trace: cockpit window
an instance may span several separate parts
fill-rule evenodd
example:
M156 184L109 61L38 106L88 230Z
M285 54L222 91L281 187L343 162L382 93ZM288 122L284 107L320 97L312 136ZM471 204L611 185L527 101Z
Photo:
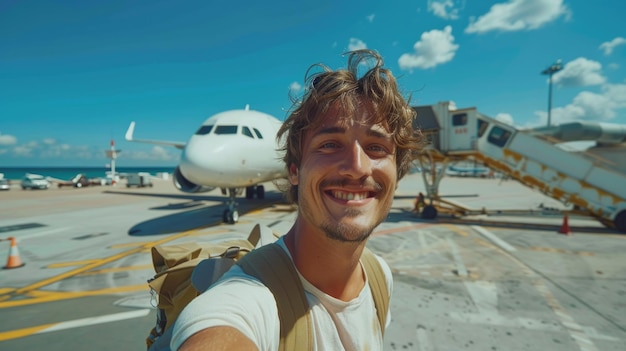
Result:
M242 134L251 138L254 138L252 134L252 133L248 127L244 126L242 128Z
M257 128L253 128L254 131L256 135L259 139L263 139L263 137L259 130Z
M497 146L502 147L506 144L511 135L511 132L497 126L494 126L490 132L488 136L488 142L489 142Z
M238 126L236 125L218 125L220 126L216 126L214 133L219 135L226 134L237 134Z
M213 127L213 125L204 125L200 127L196 133L196 135L206 135L210 133Z

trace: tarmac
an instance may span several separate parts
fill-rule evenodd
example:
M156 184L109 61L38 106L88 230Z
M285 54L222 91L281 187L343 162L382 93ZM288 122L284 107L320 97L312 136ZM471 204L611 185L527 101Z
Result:
M385 335L385 350L626 350L626 236L606 228L591 218L569 216L566 234L562 234L565 222L561 211L568 207L508 179L443 178L439 193L446 199L487 214L457 217L443 213L434 220L423 220L413 211L416 195L425 191L420 174L410 174L400 182L390 214L369 239L367 246L387 260L394 274L394 290L391 302L391 323ZM114 186L102 186L25 191L18 188L0 192L0 239L17 238L18 256L24 266L0 270L0 350L141 350L156 319L155 302L145 281L154 275L150 251L155 245L195 241L216 241L245 236L257 222L282 235L293 223L296 208L287 204L272 184L267 184L265 200L239 198L240 222L232 226L220 222L225 199L218 190L199 194L180 194L169 181L154 179L152 188L127 188L123 182ZM8 239L0 242L0 265L12 255Z

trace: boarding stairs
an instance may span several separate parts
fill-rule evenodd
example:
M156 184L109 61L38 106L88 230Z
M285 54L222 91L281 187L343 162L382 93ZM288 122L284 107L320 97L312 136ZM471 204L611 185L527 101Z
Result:
M607 226L626 232L626 174L619 163L609 161L588 153L566 151L560 145L564 140L554 131L560 129L522 130L481 114L474 108L451 111L447 102L427 107L418 107L418 123L420 123L420 109L424 118L428 118L428 109L437 122L424 122L427 126L424 132L430 139L431 144L415 157L427 171L423 173L429 198L436 203L450 207L462 214L467 214L468 210L442 199L438 194L438 185L445 172L437 172L437 164L441 164L444 171L449 162L472 159L523 184L563 203L572 206L572 212L593 217ZM586 125L587 132L574 137L572 133L567 139L578 138L594 138L597 143L609 147L626 148L626 126L614 125L595 125L592 133ZM431 208L426 217L433 217Z

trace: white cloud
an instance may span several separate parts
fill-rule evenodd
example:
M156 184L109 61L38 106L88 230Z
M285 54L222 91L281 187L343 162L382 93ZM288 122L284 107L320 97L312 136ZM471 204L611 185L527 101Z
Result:
M616 37L611 41L602 43L599 48L603 50L604 50L604 54L608 56L612 54L614 48L620 45L622 45L626 44L626 39L622 37Z
M605 95L614 103L615 108L620 109L626 108L626 84L608 84L602 87Z
M295 94L299 93L302 89L302 85L295 81L290 84L289 89L290 93L294 93Z
M600 94L588 91L584 91L578 94L571 103L563 107L558 107L553 109L551 115L551 124L558 124L578 120L607 121L613 119L617 114L617 110L626 109L626 84L607 84L602 87L602 92ZM536 111L535 113L540 119L543 122L547 121L547 112L543 111Z
M451 0L428 0L428 11L432 12L434 15L444 19L448 19L455 20L459 18L458 14L460 9L454 7L454 2Z
M431 68L444 63L451 61L460 45L455 44L451 26L446 26L443 31L437 30L433 30L422 33L420 40L414 44L414 53L405 53L399 58L398 63L401 69L406 70L411 70L414 68L420 68L424 69Z
M350 40L348 46L348 50L351 51L365 49L367 48L367 46L362 40L355 38L350 38Z
M15 136L4 134L0 134L0 146L3 146L14 145L17 143L17 139Z
M508 31L531 30L539 28L544 25L553 21L562 16L569 17L570 13L568 8L563 4L563 0L511 0L505 3L499 3L492 6L489 12L476 19L472 17L469 25L465 30L466 33L485 33L491 31Z
M371 14L366 17L369 22L372 23L375 17L375 14Z
M136 150L121 153L120 156L125 159L138 160L147 161L145 160L154 161L174 161L178 160L180 155L179 153L173 154L172 150L164 148L160 146L154 146L149 150Z
M151 153L157 160L163 160L165 161L169 160L173 160L175 157L172 156L169 151L164 148L160 146L157 145L152 148Z
M602 66L599 62L586 59L587 58L580 57L566 64L561 71L558 72L553 75L553 83L562 86L570 87L573 86L584 86L599 85L605 83L607 79L601 74Z
M513 116L507 113L498 113L495 117L495 119L506 124L510 125L514 125L514 121Z
M80 160L96 164L100 162L103 164L108 161L105 154L105 149L98 146L88 145L75 145L67 143L61 143L57 140L53 138L46 138L39 140L33 140L22 144L18 144L15 138L0 134L0 153L3 157L10 158L35 159L40 161L45 160L71 160L72 162ZM163 161L167 162L178 161L180 157L180 152L169 148L165 148L161 146L154 146L146 151L137 151L127 150L119 154L118 158L122 158L139 161ZM13 144L2 144L4 140Z
M619 69L620 65L619 67L619 64L615 63L612 63L608 64L608 67L613 70L615 70Z

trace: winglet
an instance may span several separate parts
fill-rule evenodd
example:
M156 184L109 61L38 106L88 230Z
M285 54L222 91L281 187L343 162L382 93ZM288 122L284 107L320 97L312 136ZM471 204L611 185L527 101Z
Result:
M129 126L127 131L125 135L125 139L128 141L133 141L133 137L135 125L135 123L136 122L132 121Z

